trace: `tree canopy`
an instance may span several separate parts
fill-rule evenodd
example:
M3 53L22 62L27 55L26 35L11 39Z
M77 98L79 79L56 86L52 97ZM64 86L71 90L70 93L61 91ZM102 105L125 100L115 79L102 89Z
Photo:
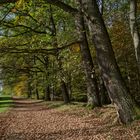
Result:
M115 104L121 122L126 123L130 122L137 118L137 105L139 105L140 98L139 94L140 88L140 42L139 31L140 7L140 3L134 0L127 1L109 0L108 1L102 0L93 1L91 0L37 0L0 0L0 60L1 80L3 81L5 94L11 90L10 92L20 96L26 96L29 98L34 98L48 100L64 100L65 104L71 101L84 101L92 108L112 103Z

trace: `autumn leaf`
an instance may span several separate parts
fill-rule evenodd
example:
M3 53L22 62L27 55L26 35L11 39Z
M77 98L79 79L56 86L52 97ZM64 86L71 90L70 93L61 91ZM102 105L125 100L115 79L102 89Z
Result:
M75 52L76 53L80 51L80 44L78 43L74 43L76 44L72 44L70 47L70 51L72 52Z

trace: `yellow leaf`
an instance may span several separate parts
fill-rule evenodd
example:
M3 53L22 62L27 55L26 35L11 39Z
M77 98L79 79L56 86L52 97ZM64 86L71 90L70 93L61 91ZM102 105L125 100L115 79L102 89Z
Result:
M23 9L24 7L25 1L23 0L18 0L16 3L15 7L17 8L15 9Z
M80 44L78 43L76 43L70 46L70 51L75 52L79 52L80 50Z

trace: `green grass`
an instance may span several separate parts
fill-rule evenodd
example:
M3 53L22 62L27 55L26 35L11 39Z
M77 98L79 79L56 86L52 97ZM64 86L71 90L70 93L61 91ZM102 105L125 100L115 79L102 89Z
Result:
M13 100L12 102L12 97L8 95L0 95L0 114L1 112L5 112L12 106Z
M73 102L68 104L64 104L64 102L62 101L49 101L45 102L46 106L50 109L64 110L66 110L78 108L82 108L86 106L86 104L81 102Z

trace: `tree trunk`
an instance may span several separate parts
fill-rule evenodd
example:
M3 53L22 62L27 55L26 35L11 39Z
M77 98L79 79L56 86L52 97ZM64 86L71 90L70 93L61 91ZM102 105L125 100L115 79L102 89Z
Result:
M27 98L32 98L32 90L30 81L28 81L28 91Z
M28 79L27 83L28 89L27 98L32 98L32 88L31 83L32 79L31 81L32 77L32 76L29 71L28 75Z
M70 100L71 100L72 96L72 89L71 84L68 83L67 86L67 88Z
M61 58L57 58L59 57L57 55L56 58L58 62L59 69L60 73L59 71L61 83L61 88L63 97L64 103L69 103L70 101L70 99L68 91L66 82L64 81L64 77L65 77L63 73L62 62L61 63Z
M100 83L99 81L100 85L100 88L101 100L102 105L109 104L111 104L111 101L108 94L105 86L102 78L100 77L99 79Z
M64 102L65 103L69 103L70 101L70 100L66 84L63 78L65 77L63 73L63 70L61 58L59 58L59 52L57 51L56 54L56 60L57 60L60 73L58 74L60 74L61 86L63 96ZM50 5L50 22L52 31L53 41L53 46L57 49L58 47L58 45L56 35L57 35L56 26L54 21L52 8Z
M55 99L55 90L53 85L52 83L50 90L51 95L50 93L51 101L54 101Z
M45 64L44 62L45 66L45 71L46 69L45 76L45 81L47 81L49 79L50 73L48 69L49 69L49 58L47 55L45 56L44 57ZM45 96L45 101L50 101L51 100L50 93L50 83L47 82L47 86L45 88L45 95L44 98ZM45 83L45 85L46 85L46 84Z
M138 82L138 90L140 94L140 85L139 87L140 81L140 37L137 21L137 0L130 0L130 24L131 34L133 41L135 52L136 59L137 63L138 70L137 77L138 77L137 80L138 78L137 84Z
M140 73L140 36L137 23L137 15L136 17L137 13L137 0L130 0L130 25L131 33L132 37L135 50L135 57L136 55L137 64L139 71L139 75Z
M39 100L39 94L37 86L37 84L35 88L36 99Z
M49 84L46 88L45 93L45 101L50 101L51 100L50 93L50 89Z
M61 87L63 98L65 104L66 102L66 104L70 102L69 95L66 84L62 79L61 81Z
M71 100L72 96L72 91L71 78L71 74L68 75L69 79L68 77L67 88L68 92L70 100Z
M97 59L99 67L101 71L102 75L106 88L108 91L110 98L115 105L120 119L122 123L126 123L130 122L134 120L136 116L135 105L131 98L129 93L123 80L119 69L116 61L109 35L106 28L101 14L99 11L98 6L96 2L96 0L82 0L84 1L83 6L84 4L83 10L84 8L85 15L87 19L89 22L89 26L91 26L92 38L93 42L95 46Z
M87 85L87 92L88 106L94 107L97 106L101 106L101 102L99 92L98 85L95 72L93 63L91 55L89 48L88 42L85 29L84 19L82 13L83 12L79 12L79 14L77 14L76 21L77 30L79 34L79 38L81 42L80 44L80 48L82 57L83 64L86 77ZM80 0L77 0L77 4L79 5L79 11L81 11L80 7L81 3Z

